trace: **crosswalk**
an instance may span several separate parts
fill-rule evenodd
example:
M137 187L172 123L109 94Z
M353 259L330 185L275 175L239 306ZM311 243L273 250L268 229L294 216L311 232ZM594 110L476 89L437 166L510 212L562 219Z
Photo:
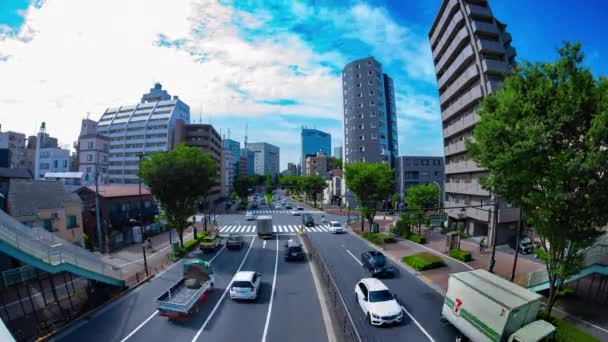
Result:
M273 209L271 210L251 210L250 212L253 214L279 214L277 213L288 214L292 212L289 210L283 210Z
M225 225L227 226L222 226L219 230L220 233L256 233L256 225ZM299 225L273 225L273 233L294 233L298 232L301 226ZM325 225L316 225L313 227L304 227L305 232L329 232L329 224Z

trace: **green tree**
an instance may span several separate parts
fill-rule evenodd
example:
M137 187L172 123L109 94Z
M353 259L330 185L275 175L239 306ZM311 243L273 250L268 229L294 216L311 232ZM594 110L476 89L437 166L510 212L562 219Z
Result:
M234 190L240 199L241 198L242 200L246 200L248 195L249 195L250 191L249 189L252 189L255 185L255 181L254 177L246 176L237 176L234 181Z
M418 234L421 234L421 224L426 221L426 212L437 207L438 204L439 190L434 184L424 184L420 185L408 186L406 198L407 209L412 214L412 218L418 227Z
M398 197L400 197L398 193L394 193L391 197L391 207L395 210L397 210L399 207L399 203L398 205L400 198Z
M266 195L271 194L272 190L271 186L272 186L271 176L270 175L266 175L265 182L265 193Z
M500 91L483 99L479 112L480 121L475 128L472 141L467 142L467 148L471 157L490 171L481 184L522 209L540 236L541 248L539 255L545 263L549 278L549 302L546 313L550 314L559 290L568 278L579 272L584 262L585 250L596 241L608 219L608 81L606 77L595 78L589 69L582 66L583 56L580 44L565 43L559 50L560 59L549 63L525 63L515 69L513 75L506 79Z
M304 191L306 195L307 200L313 200L315 208L317 205L317 200L319 196L318 195L323 192L327 185L326 181L321 177L317 175L310 176L306 176L300 177L301 183Z
M188 219L196 213L198 199L207 193L211 186L215 184L218 174L218 168L216 163L209 154L203 152L198 148L179 145L174 149L167 152L156 153L143 160L138 174L156 198L160 200L162 209L165 213L169 225L177 230L180 242L183 248L183 230L189 226Z
M334 156L333 155L330 159L332 169L342 169L343 167L343 163L342 159Z
M395 182L393 172L386 163L377 163L356 162L346 164L344 172L347 187L355 196L363 217L367 218L370 226L371 227L378 206L382 201L387 199L394 189ZM362 220L361 225L361 230L364 231L364 223Z

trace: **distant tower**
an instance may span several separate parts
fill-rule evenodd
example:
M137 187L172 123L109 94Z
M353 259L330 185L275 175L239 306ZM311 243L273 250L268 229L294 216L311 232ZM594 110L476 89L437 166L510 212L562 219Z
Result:
M35 173L34 174L34 178L39 180L40 176L40 151L41 147L45 144L44 139L46 136L46 131L45 122L42 122L40 129L37 136L37 141L35 153L34 166Z
M248 138L247 135L248 127L246 122L245 133L244 144L244 148L247 149L247 142Z

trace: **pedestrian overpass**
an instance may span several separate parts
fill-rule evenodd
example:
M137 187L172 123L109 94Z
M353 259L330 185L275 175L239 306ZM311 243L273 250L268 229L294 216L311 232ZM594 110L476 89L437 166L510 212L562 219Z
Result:
M83 248L68 241L62 239L42 228L29 228L0 209L0 251L27 264L49 273L69 272L90 279L116 286L124 286L124 281L121 269L106 262L102 258Z

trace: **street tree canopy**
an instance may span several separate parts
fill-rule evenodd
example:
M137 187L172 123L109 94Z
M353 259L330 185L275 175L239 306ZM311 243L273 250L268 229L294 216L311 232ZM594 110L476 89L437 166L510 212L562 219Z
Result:
M490 171L481 184L521 208L540 236L542 250L539 254L546 264L550 288L548 314L555 302L557 292L567 278L579 272L584 262L584 250L595 242L608 222L608 81L606 77L595 78L589 69L583 66L583 55L580 44L565 43L559 50L560 59L550 63L525 63L515 69L512 75L505 80L500 91L483 99L478 113L480 121L474 130L473 139L467 142L469 155Z
M422 184L420 185L416 185L410 186L407 190L406 202L408 211L413 223L417 224L419 228L419 235L421 232L421 224L426 218L425 214L428 209L436 208L439 204L439 188L434 184Z
M388 198L394 190L395 182L393 172L386 163L377 163L355 162L346 164L344 168L344 174L347 187L355 196L363 216L369 220L370 228L373 223L373 219L380 203ZM364 231L364 225L362 220L361 230Z
M189 226L188 219L196 213L199 197L206 195L211 187L216 184L218 175L218 168L216 163L209 154L203 152L198 148L179 145L174 149L167 152L155 153L142 160L142 164L138 174L142 181L147 185L154 196L159 199L166 216L169 226L177 230L181 245L183 246L183 230Z
M305 193L307 198L314 201L315 205L316 205L318 195L323 192L327 185L326 181L320 176L316 175L311 175L309 176L301 176L300 181L301 187Z

